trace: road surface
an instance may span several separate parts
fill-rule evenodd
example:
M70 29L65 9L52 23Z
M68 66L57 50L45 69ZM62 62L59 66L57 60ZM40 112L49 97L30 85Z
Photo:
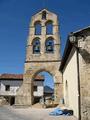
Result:
M17 108L10 106L2 106L4 107L0 107L0 120L78 120L73 116L50 116L49 113L55 109L52 108L48 109L44 109L30 108Z

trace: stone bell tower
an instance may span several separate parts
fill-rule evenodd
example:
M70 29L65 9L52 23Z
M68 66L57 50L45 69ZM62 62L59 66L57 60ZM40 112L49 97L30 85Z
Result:
M45 9L42 10L33 16L32 15L30 26L30 30L27 42L26 53L26 58L24 66L24 76L23 83L19 90L18 89L16 99L15 101L17 105L28 105L26 106L33 104L33 81L36 75L40 72L45 71L51 74L54 78L54 91L55 101L59 102L62 97L63 97L62 88L62 76L60 72L59 71L59 67L61 62L60 51L60 41L59 28L57 15Z

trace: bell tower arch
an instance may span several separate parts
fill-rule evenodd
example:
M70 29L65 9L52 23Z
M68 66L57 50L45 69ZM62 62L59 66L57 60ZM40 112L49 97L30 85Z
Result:
M32 16L30 24L30 30L27 42L26 51L26 58L24 66L24 78L23 83L20 89L18 90L16 98L16 104L23 105L29 105L33 104L33 86L32 88L33 82L33 77L38 71L43 70L49 71L53 75L54 79L54 87L55 91L54 93L55 97L55 101L59 102L62 97L62 76L60 72L59 71L59 67L61 62L60 49L60 41L59 28L58 19L57 15L45 9L42 10L36 14Z

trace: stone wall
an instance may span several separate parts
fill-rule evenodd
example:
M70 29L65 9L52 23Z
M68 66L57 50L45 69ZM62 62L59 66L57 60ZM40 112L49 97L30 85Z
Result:
M90 120L90 32L86 31L88 32L84 35L86 35L84 39L79 39L79 42L78 42L80 49L79 57L79 61L80 65L79 63L80 73L80 96L81 106L80 104L81 112L81 120Z

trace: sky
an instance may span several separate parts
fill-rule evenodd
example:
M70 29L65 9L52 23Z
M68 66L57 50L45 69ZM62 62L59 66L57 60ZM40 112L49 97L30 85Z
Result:
M44 76L44 86L48 86L53 89L54 89L54 76L53 76L49 73L44 71L42 72L41 72L38 74Z
M63 55L63 53L64 49L68 34L71 32L78 31L76 30L81 29L90 25L90 0L0 0L0 74L3 73L23 73L24 69L25 54L26 50L26 45L29 29L29 27L31 16L39 11L44 8L46 8L50 11L55 13L58 15L60 28L61 44L61 55Z

